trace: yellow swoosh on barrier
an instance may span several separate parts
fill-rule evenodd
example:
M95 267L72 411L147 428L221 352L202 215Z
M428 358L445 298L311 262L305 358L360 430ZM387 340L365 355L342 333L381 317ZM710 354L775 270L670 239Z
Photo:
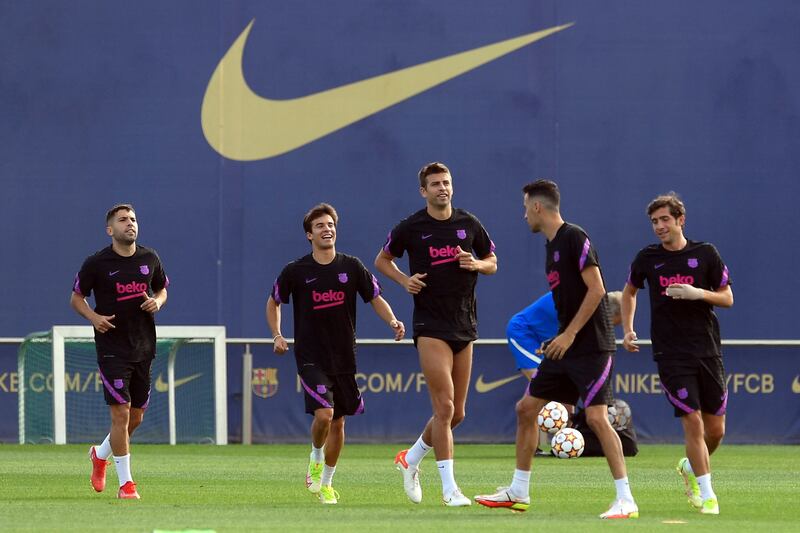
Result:
M524 376L521 374L515 374L515 375L505 378L489 382L484 382L483 375L479 376L475 384L475 388L478 393L486 393L491 391Z
M155 388L157 392L167 392L169 388L167 381L164 381L162 374L159 374L155 383ZM187 383L202 376L202 373L198 373L185 377L186 378L175 379L174 385L176 389L177 388L182 385Z
M278 100L261 97L249 88L242 71L242 58L246 42L253 25L253 19L235 41L217 66L210 80L202 103L201 116L202 129L208 142L218 153L232 160L249 161L269 158L289 152L387 108L520 48L570 27L572 23L550 28L452 55L298 98Z
M800 394L800 375L799 375L797 376L796 376L792 384L792 392L798 394Z

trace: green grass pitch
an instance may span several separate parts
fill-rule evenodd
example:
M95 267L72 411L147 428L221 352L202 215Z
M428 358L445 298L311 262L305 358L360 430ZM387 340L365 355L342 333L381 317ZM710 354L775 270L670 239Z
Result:
M800 446L723 446L713 457L713 481L720 500L721 515L704 517L689 507L683 494L683 483L673 468L682 454L681 445L643 445L637 458L628 458L629 477L642 516L637 520L604 522L595 517L613 500L614 488L604 458L557 459L536 457L533 470L530 511L523 513L479 507L449 509L440 504L440 484L432 456L423 461L421 475L424 498L419 506L406 501L400 475L391 464L399 445L346 445L333 482L341 497L337 506L323 506L303 486L309 447L297 445L166 446L133 444L132 467L142 501L116 501L116 473L110 464L106 492L98 494L91 489L88 478L90 467L86 446L34 446L0 445L0 531L81 531L147 532L155 530L210 529L218 532L251 531L437 531L551 531L750 531L800 531ZM510 480L514 465L512 445L457 445L456 450L456 477L465 495L488 492Z

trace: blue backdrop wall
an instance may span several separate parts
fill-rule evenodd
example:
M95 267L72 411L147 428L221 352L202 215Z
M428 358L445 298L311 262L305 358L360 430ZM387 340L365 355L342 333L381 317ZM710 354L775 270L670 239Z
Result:
M453 171L456 204L479 216L497 245L499 272L479 282L480 335L502 338L508 317L545 291L543 238L531 236L522 218L521 185L536 177L552 177L562 186L564 218L586 227L598 249L608 288L621 288L636 250L654 240L644 210L649 199L670 189L680 192L688 205L687 236L716 243L731 272L737 306L719 313L725 338L795 338L798 240L794 234L800 148L800 32L800 6L791 0L728 2L530 1L291 1L58 2L44 1L0 4L0 273L4 281L0 318L0 336L16 336L79 320L66 305L74 275L86 255L106 245L103 212L115 202L134 202L140 222L140 243L158 248L171 280L169 303L158 317L161 324L225 324L230 336L267 336L262 309L273 279L286 262L309 251L301 227L302 214L316 202L329 201L340 210L339 249L360 256L370 266L390 227L422 205L415 176L422 163L442 159ZM241 66L248 85L260 97L283 101L298 98L558 25L573 25L284 154L244 161L224 157L208 143L201 124L201 108L211 77L227 50L252 20ZM410 320L411 301L396 285L384 283L386 296L400 317ZM361 337L386 337L385 327L366 308L358 321ZM302 127L290 118L263 126L279 135ZM646 337L648 315L644 297L636 327ZM247 132L224 120L218 124L232 139Z

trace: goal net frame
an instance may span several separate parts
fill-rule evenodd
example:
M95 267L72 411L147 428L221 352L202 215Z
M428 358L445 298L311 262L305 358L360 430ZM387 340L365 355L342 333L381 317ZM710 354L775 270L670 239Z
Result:
M176 423L175 378L175 362L178 346L194 339L213 339L214 343L214 396L215 444L224 445L228 443L227 412L226 339L225 326L156 326L156 337L182 340L169 353L167 366L169 438L169 444L175 445L177 440ZM74 326L54 325L51 330L52 338L53 404L53 435L55 444L66 444L66 425L65 343L66 339L94 339L94 328L90 326ZM25 399L25 387L21 387L18 394L20 413L24 413ZM20 416L19 423L20 444L24 444L25 428L24 416ZM18 370L21 383L25 383L25 370L23 364Z

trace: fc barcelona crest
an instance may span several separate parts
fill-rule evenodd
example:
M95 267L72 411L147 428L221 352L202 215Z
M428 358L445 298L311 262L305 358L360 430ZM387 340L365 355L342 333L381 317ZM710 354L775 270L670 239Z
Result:
M257 396L263 398L268 398L275 395L278 391L278 387L277 368L254 368L252 371L252 392Z
M459 229L455 231L457 236L460 240L466 239L467 235L465 230L463 229Z
M347 273L339 273L338 276L338 280L342 283L347 283L348 279L348 277Z
M139 268L141 274L146 275L150 274L149 273L149 269L148 265L141 265Z
M697 258L689 258L688 261L688 266L691 268L697 268L697 267L699 263Z

